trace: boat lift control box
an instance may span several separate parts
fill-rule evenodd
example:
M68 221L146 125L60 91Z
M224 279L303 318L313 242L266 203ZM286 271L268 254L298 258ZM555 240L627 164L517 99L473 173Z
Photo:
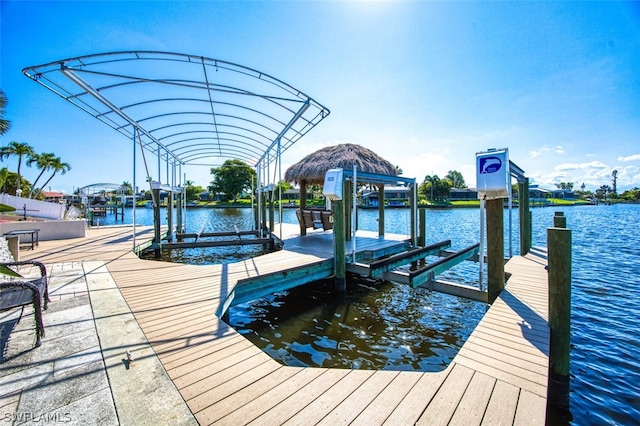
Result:
M479 199L489 199L508 198L510 193L510 172L509 167L508 148L497 150L490 150L486 152L481 152L476 154L477 179L477 191Z
M342 200L343 190L343 168L338 168L336 169L331 169L326 172L325 177L323 189L323 193L327 199L334 201L337 200Z

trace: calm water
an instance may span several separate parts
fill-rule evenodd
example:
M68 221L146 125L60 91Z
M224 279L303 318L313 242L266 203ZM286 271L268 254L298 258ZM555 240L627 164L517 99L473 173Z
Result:
M564 211L573 239L571 393L571 409L575 424L640 424L640 341L637 324L640 313L640 298L637 293L640 271L640 258L637 246L640 205L533 208L533 243L539 246L546 246L546 228L552 225L555 210ZM374 339L372 332L387 328L399 337L386 348L363 355L359 361L345 362L345 367L364 368L383 359L393 369L421 369L432 371L443 367L437 362L430 362L451 356L451 348L460 344L468 333L467 317L477 315L478 304L442 295L425 293L410 299L401 293L384 293L390 288L404 287L363 281L351 286L357 292L368 294L360 299L390 297L384 303L386 309L394 312L373 311L365 304L354 307L353 322L344 322L333 307L312 307L299 302L300 316L310 316L318 335L339 323L343 335L356 342ZM474 209L427 210L428 243L452 238L454 248L462 248L479 240L478 210ZM198 231L204 222L209 230L221 230L217 225L238 219L250 227L251 217L249 210L195 210L188 210L187 228ZM404 210L388 210L386 218L387 232L408 234L408 212ZM326 362L327 355L302 343L296 348L302 359L288 359L291 363ZM272 304L281 304L279 296L242 306L242 310L270 311ZM375 212L362 210L360 214L360 229L377 230ZM477 267L453 272L450 280L477 281ZM151 209L137 209L138 224L151 224ZM351 342L346 345L339 341L319 340L328 349L346 350ZM518 250L517 209L513 217L513 243L514 255ZM409 355L422 350L434 352L436 357L427 357L417 362ZM370 319L377 316L396 318L393 323L371 325ZM284 222L296 223L294 210L284 210ZM290 339L287 335L272 329L274 341ZM425 335L431 342L429 349L420 347ZM126 220L132 222L130 213Z

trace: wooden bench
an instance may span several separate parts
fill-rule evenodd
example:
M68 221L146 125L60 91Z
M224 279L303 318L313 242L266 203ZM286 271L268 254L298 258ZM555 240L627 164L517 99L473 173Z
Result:
M301 210L296 210L296 215L302 228L320 229L321 228L325 230L333 229L332 212L328 210L312 209L307 209Z
M42 315L43 309L47 309L49 300L48 293L48 285L45 264L35 261L19 261L17 262L1 262L0 265L4 266L15 271L16 267L27 265L38 267L40 276L33 278L29 277L19 278L10 277L5 274L0 274L0 312L18 308L21 308L20 318L23 316L24 306L33 305L36 331L36 347L41 346L41 339L44 335L44 325Z

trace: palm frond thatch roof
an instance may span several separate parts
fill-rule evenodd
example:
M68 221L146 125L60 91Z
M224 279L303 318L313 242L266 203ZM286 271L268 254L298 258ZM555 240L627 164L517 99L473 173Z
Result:
M287 169L285 173L284 179L288 182L299 184L304 181L309 185L322 185L327 171L334 168L352 169L354 164L357 165L358 171L393 176L397 175L396 167L386 160L382 158L372 151L359 145L347 143L328 147L319 150L305 157L300 161Z

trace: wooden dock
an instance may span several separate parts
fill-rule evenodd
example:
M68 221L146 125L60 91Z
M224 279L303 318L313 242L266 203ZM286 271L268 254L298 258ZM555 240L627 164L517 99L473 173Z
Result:
M214 314L239 281L327 260L327 237L311 235L301 238L290 238L297 226L291 225L284 234L285 250L227 265L186 265L139 259L132 251L131 227L90 229L87 238L41 242L37 250L20 253L24 259L36 259L49 264L74 261L103 261L112 276L154 351L199 424L254 424L258 425L307 424L405 425L410 424L545 424L549 332L547 324L547 280L545 252L536 250L524 257L514 257L505 267L511 276L506 287L445 371L435 373L350 370L283 366L254 346ZM139 242L153 237L152 229L140 229L135 239Z

